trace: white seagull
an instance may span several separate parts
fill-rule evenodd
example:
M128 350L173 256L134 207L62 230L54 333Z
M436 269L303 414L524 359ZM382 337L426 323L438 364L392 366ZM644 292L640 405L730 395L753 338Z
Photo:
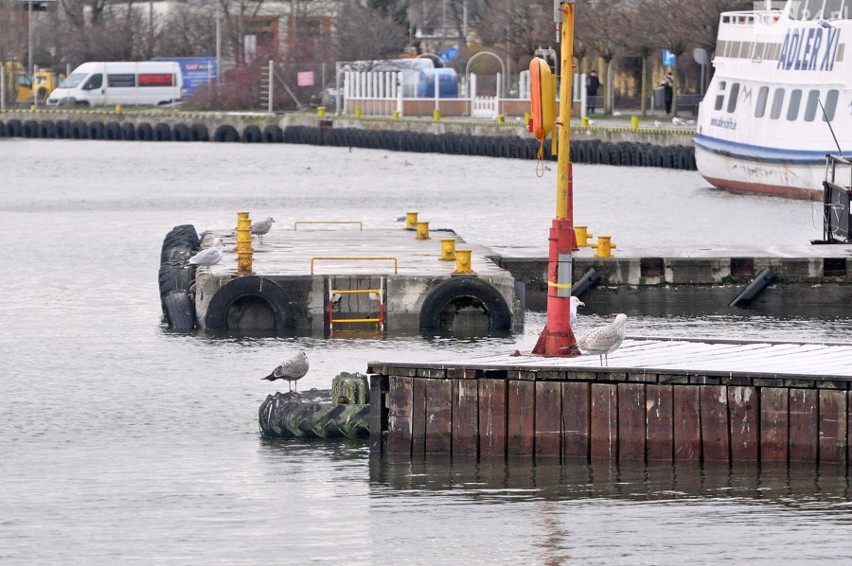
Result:
M593 330L577 341L577 346L582 352L599 355L601 361L601 365L608 365L608 359L607 355L619 348L622 343L625 336L625 330L627 318L626 314L621 313L617 315L613 323L597 328Z
M272 225L275 221L272 217L267 217L266 219L250 224L250 233L254 235L258 235L261 245L262 243L262 236L268 233L271 229Z
M223 255L223 240L220 238L215 238L212 247L205 248L193 256L188 260L190 264L209 267L219 262Z
M578 323L578 317L577 310L578 306L586 306L579 298L575 296L571 296L569 309L570 313L570 324L572 331L575 329Z
M678 126L682 126L694 123L694 120L684 120L678 117L674 117L673 116L672 121L673 124Z
M290 391L293 390L294 383L306 375L309 368L309 364L305 351L301 350L286 360L279 365L267 376L261 379L272 381L279 379L283 379L288 381L290 385Z

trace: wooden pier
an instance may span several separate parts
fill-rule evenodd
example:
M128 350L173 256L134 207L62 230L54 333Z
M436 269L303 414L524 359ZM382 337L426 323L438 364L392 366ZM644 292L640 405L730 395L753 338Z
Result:
M527 355L487 357L437 363L371 362L371 449L374 453L476 457L483 459L528 458L634 461L803 462L846 465L852 455L849 432L852 427L852 344L805 344L727 341L704 341L627 338L621 348L610 356L610 366L602 367L596 355L577 358L546 358Z

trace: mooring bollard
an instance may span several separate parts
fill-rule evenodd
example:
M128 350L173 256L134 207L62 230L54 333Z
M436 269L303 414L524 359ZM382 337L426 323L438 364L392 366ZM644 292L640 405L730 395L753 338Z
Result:
M598 242L591 244L591 247L597 250L597 252L594 257L606 258L607 257L612 257L611 250L616 248L616 244L611 241L611 236L598 236Z
M595 236L588 231L588 227L584 226L575 226L574 229L577 243L578 247L588 247L589 245L588 238Z
M362 115L362 111L361 107L355 107L354 114L355 118L360 119Z
M321 106L317 107L317 116L320 118L324 118L326 114L326 109L324 106Z
M501 125L505 124L505 115L503 114L498 114L497 119L497 123Z
M406 212L405 229L410 230L414 230L417 222L418 212L414 211Z
M587 128L590 126L590 122L588 117L581 117L581 127L586 128Z
M453 274L470 274L474 273L471 267L471 256L472 250L460 250L455 250L456 264L456 268Z
M235 249L237 254L237 272L240 276L252 273L253 263L253 249L252 249L250 228L251 222L248 212L237 212L238 221L236 231L237 237L237 241Z
M394 110L392 116L393 120L399 120L400 118L400 114L399 110Z
M456 259L455 250L455 239L452 238L448 239L441 239L441 254L440 261L452 261Z
M429 234L429 222L423 221L418 221L416 224L416 239L423 240L430 239Z
M438 123L441 119L441 113L440 109L434 109L433 112L433 121Z

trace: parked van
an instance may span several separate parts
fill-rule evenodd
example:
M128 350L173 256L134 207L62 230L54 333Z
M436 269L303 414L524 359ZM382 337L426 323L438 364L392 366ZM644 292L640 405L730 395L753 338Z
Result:
M156 62L87 62L78 67L52 92L47 100L47 106L91 106L122 104L129 105L159 105L180 101L182 91L182 78L178 62L158 61Z

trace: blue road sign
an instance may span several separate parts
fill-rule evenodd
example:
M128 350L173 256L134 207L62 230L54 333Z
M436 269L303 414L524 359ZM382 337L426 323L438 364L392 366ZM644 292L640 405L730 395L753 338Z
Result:
M670 67L675 66L676 62L676 56L670 51L664 48L663 52L662 61L663 66Z

